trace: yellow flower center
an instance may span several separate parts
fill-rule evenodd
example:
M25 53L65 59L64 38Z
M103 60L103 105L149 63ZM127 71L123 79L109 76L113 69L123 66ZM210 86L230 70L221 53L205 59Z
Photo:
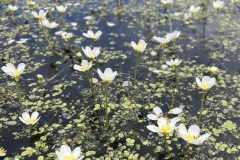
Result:
M38 18L41 22L44 18L44 16L38 16Z
M30 122L32 125L36 123L36 119L32 118L33 117L28 117L27 119L26 117L26 121Z
M160 129L163 131L161 132L168 133L169 133L171 129L171 127L167 124L163 124L165 125L162 125Z
M63 157L63 160L76 160L76 157L73 155L67 155Z
M16 69L14 72L15 80L18 81L19 79L20 74L18 70Z
M107 74L105 74L104 77L104 81L106 82L110 82L110 79L111 75Z
M97 40L97 36L94 34L92 38L95 40Z
M173 66L178 66L178 63L177 62L173 62Z
M95 55L92 53L91 53L87 56L91 59L95 59Z
M137 44L136 47L136 51L140 52L142 47L140 44Z
M202 82L201 85L203 90L207 90L208 88L208 84L206 82Z
M186 133L188 134L184 135L186 136L186 141L188 142L192 141L196 139L195 135L191 134Z
M84 66L80 66L80 70L85 71L86 71L86 67Z

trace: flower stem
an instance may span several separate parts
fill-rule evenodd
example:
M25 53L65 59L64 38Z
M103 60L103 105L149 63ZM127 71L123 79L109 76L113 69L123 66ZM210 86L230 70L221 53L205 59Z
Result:
M176 95L175 90L177 87L177 68L175 67L173 68L174 72L174 82L172 90L172 99L170 108L173 109L174 108L174 104L176 99Z
M135 68L134 75L134 83L135 83L137 78L137 74L139 62L139 53L136 53L137 57L136 58Z
M90 77L91 87L92 93L94 96L94 88L93 79L93 75L92 66L90 69Z
M175 160L179 160L179 158L183 156L188 152L190 145L191 144L187 143L185 148L179 155L174 158Z
M201 103L201 107L199 113L200 111L198 120L201 121L202 111L203 113L204 104L206 96L206 93L208 92L204 91L202 95Z
M170 156L169 144L168 146L167 139L167 134L164 134L164 140L165 148L168 156L169 154Z
M105 89L105 106L106 110L105 113L106 124L108 125L109 120L108 117L108 105L107 107L108 101L108 88L109 84L107 83L106 82Z
M19 104L22 105L22 93L20 88L19 83L17 80L15 84L17 85L16 86L17 92L19 100Z
M93 89L93 87L91 75L91 71L86 71L86 76L89 83L90 88L92 95L94 94Z
M53 48L51 43L48 37L48 35L45 27L42 22L43 21L40 21L44 35L50 47Z

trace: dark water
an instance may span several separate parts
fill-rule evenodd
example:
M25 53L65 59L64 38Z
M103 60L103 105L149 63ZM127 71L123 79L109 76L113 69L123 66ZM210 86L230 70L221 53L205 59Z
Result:
M80 146L86 158L93 159L115 159L164 159L166 155L162 137L148 130L145 126L155 123L147 119L147 114L151 113L153 107L158 106L166 113L172 101L172 86L176 85L177 91L174 106L183 108L182 122L188 125L195 124L200 124L197 116L201 103L201 92L195 82L195 78L210 75L205 68L209 66L217 66L221 72L214 76L217 80L217 85L208 92L206 101L204 105L206 112L202 119L200 127L205 131L213 134L203 145L191 147L186 159L239 159L239 97L240 93L239 78L239 7L226 2L223 10L219 13L220 19L216 21L217 16L210 1L204 16L201 2L196 0L176 1L171 9L173 30L181 30L181 36L177 40L177 48L174 52L172 43L164 52L160 50L156 57L151 55L151 51L157 51L158 44L152 40L153 36L163 37L170 30L165 7L157 0L148 1L132 0L127 1L101 0L57 1L37 1L37 6L29 8L23 0L8 2L0 1L0 44L1 66L9 62L16 64L21 63L26 63L26 69L19 82L23 93L23 105L19 106L17 94L13 80L2 71L1 77L0 120L0 146L7 150L6 159L37 159L42 156L46 159L55 159L55 151L65 142L73 148ZM109 127L105 127L104 118L104 86L102 82L94 85L96 96L92 98L84 72L73 71L72 64L79 64L84 55L80 59L76 53L80 51L83 55L81 48L87 45L101 47L101 53L93 68L94 77L101 81L96 70L109 67L119 72L117 76L110 86L109 105L111 109ZM49 9L48 17L51 21L55 21L61 25L54 29L46 29L53 45L54 49L50 48L38 23L30 14L32 10L37 11L41 9ZM146 51L140 57L137 84L126 87L121 86L124 81L133 81L133 77L136 59L136 55L130 44L131 41L137 41L143 38L148 44ZM23 111L39 111L41 118L38 123L32 129L22 123L18 118ZM159 67L171 58L178 58L184 60L178 69L177 80L172 73L166 74ZM174 134L171 138L172 157L177 156L184 147L185 142ZM201 9L194 20L188 24L182 15L188 11L190 4L199 5ZM95 31L100 30L104 33L98 41L93 41L81 35L89 29ZM62 30L75 34L70 42L66 42L53 33ZM67 12L61 15L56 11L49 10L60 4L68 5ZM8 4L18 5L19 9L13 14L7 11ZM45 77L43 83L37 79L37 74L41 74ZM27 42L23 44L16 44L22 38L28 38ZM113 27L109 27L106 22L112 22L117 24ZM71 21L77 23L76 29L70 25ZM92 16L93 20L84 20L85 16ZM94 110L96 104L101 106L99 110ZM216 30L220 23L220 35ZM12 38L15 42L8 44ZM160 69L159 73L153 72Z

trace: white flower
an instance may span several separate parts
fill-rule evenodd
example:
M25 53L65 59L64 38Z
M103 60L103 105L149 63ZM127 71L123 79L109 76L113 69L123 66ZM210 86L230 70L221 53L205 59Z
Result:
M153 110L154 114L148 114L147 117L151 120L157 120L163 116L163 113L160 107L154 107ZM178 107L172 109L167 113L172 114L178 114L182 112L182 109Z
M41 22L44 18L45 19L46 16L48 11L45 12L44 10L40 10L39 13L38 13L34 11L31 12L31 13L34 17L35 18L40 20Z
M27 5L31 6L35 6L36 4L37 3L31 0L27 0Z
M92 78L92 81L94 84L98 83L98 79L96 78Z
M194 5L191 5L189 9L189 12L192 14L196 14L200 9L200 7L199 6L195 7Z
M183 23L188 24L189 24L190 19L191 21L192 15L193 14L188 13L184 13L183 17L185 22Z
M219 72L219 68L218 68L214 66L210 67L208 67L207 70L212 73L215 74Z
M152 125L148 125L147 127L150 131L158 133L162 133L167 134L172 133L177 127L176 128L176 123L180 121L180 118L178 117L172 118L174 119L169 120L163 117L162 117L160 118L159 118L157 122L158 124L158 126Z
M60 35L62 38L63 39L66 41L68 41L73 37L73 33L70 33L62 31L59 31L55 32L55 35Z
M70 24L74 27L76 27L78 25L77 22L71 22Z
M61 6L56 6L57 11L61 13L62 13L66 12L67 8L67 6L59 5Z
M218 0L217 1L213 1L213 8L217 10L221 10L222 9L224 5L224 1Z
M101 31L97 31L95 34L92 30L88 30L88 32L87 33L83 33L83 37L84 36L88 38L95 39L93 40L98 40L102 34L102 32Z
M0 147L0 157L2 157L6 156L6 152L8 152L2 147Z
M81 63L81 67L80 65L76 65L76 63L73 67L74 69L78 71L84 72L88 70L92 67L92 61L88 62L87 60L83 60Z
M112 82L115 78L117 74L117 71L113 72L111 68L106 68L104 72L104 73L99 69L97 69L97 71L99 75L99 76L104 82L108 83Z
M71 33L63 32L61 35L63 40L64 39L66 41L68 41L73 37L73 33Z
M18 6L8 5L8 9L11 11L15 11L18 10Z
M167 44L172 40L166 37L165 37L161 38L163 37L158 37L154 36L153 39L158 42L162 45L165 45Z
M196 78L196 82L198 86L202 89L206 91L207 90L208 90L214 86L215 84L216 86L216 79L214 78L212 78L208 76L204 76L202 79L202 80L201 82L199 78Z
M202 143L206 140L208 139L208 137L212 134L205 134L201 136L198 134L200 134L200 130L199 126L195 125L191 125L187 131L185 124L184 126L184 124L180 124L179 127L178 132L180 137L184 139L187 142L191 144L193 144L198 145Z
M154 107L153 110L154 114L148 114L147 117L151 120L157 120L163 115L162 112L161 108L159 107Z
M22 117L19 117L20 120L27 125L32 125L36 124L37 121L38 123L39 118L40 120L39 113L38 112L34 112L30 115L28 112L24 112L23 114L22 112Z
M42 26L43 25L48 28L52 29L57 27L59 24L55 22L49 22L49 20L48 19L44 19L42 22Z
M112 27L116 25L115 23L111 22L107 22L107 25L110 27Z
M165 5L171 5L173 2L173 0L161 0L161 4L162 3Z
M178 107L172 109L167 113L172 114L180 114L182 111L182 109Z
M166 39L167 38L171 40L176 41L177 37L178 39L181 33L180 31L175 31L171 33L167 33L166 35Z
M239 0L231 0L231 4L232 3L236 4Z
M23 44L27 42L29 40L26 38L22 38L18 41L15 42L18 44Z
M181 64L182 60L176 59L171 59L170 61L166 61L166 65L162 65L162 66L164 69L168 67L169 66L175 68L179 66Z
M17 68L16 70L15 66L11 63L7 63L6 66L3 66L2 69L5 73L12 77L14 77L17 82L19 79L19 77L23 72L25 68L25 64L24 63L20 63Z
M92 60L98 57L100 53L100 48L96 47L95 46L92 50L89 46L84 47L86 48L82 48L83 51L87 58L88 56L89 59L93 59Z
M90 16L86 16L82 19L89 20L90 20L94 18L95 17Z
M59 151L56 151L56 153L58 160L82 160L84 157L81 152L81 151L80 147L76 147L72 152L71 149L68 145L63 145L61 146Z
M147 44L144 40L139 40L138 44L136 44L136 43L132 41L131 44L134 50L138 52L136 53L141 53L145 51Z

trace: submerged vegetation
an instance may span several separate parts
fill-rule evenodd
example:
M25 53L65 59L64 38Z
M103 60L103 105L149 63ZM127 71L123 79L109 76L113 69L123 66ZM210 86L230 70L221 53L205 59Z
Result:
M50 160L54 159L65 160L79 160L83 159L110 160L126 159L131 160L188 159L240 160L239 131L239 112L240 84L239 63L240 23L239 4L238 0L135 0L22 0L0 0L0 53L1 57L0 112L0 159L9 160L15 159L30 160Z

